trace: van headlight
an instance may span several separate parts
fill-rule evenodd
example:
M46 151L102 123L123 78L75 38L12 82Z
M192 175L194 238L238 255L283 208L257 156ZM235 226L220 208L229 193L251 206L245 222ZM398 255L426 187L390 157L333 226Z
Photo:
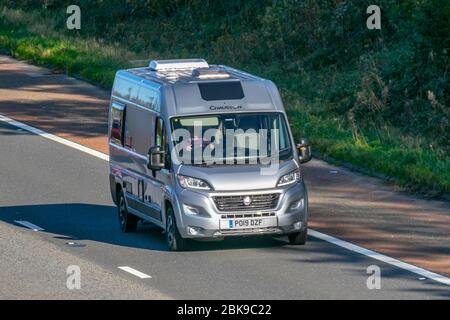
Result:
M298 169L294 171L281 177L279 181L278 182L277 186L284 186L292 184L298 182L300 179L300 170Z
M180 175L177 175L179 183L180 183L181 187L188 189L208 190L212 190L211 189L210 185L206 182L204 180L192 177Z

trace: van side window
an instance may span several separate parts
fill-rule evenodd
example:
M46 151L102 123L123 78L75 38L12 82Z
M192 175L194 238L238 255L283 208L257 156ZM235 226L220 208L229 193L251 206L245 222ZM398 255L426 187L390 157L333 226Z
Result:
M135 102L138 98L139 86L128 80L121 78L116 78L115 83L114 81L113 95L117 96L124 99Z
M125 113L125 105L120 104L116 102L113 102L111 107L110 132L110 141L116 144L123 146L124 139Z
M138 104L139 104L147 108L154 110L158 112L160 111L159 105L159 101L158 92L152 89L144 87L140 87L138 99Z

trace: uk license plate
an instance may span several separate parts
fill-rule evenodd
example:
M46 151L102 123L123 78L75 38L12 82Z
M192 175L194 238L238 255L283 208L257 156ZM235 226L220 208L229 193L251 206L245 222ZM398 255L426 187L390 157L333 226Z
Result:
M242 229L246 229L276 227L277 223L276 217L265 217L263 218L236 218L222 219L220 225L221 229L230 230Z

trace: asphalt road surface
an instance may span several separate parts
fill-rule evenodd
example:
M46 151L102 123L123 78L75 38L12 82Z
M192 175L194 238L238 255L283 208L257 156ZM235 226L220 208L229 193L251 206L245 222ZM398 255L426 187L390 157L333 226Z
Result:
M413 273L311 237L306 246L289 246L285 238L251 238L231 239L217 243L197 243L191 251L177 253L167 252L162 232L150 225L141 225L136 233L124 234L119 230L115 208L110 197L108 179L108 162L4 123L0 122L0 298L14 299L27 298L68 299L75 298L92 299L284 299L415 299L450 298L450 287L419 276ZM70 265L80 266L81 275L81 289L68 289L66 283L69 276L66 272ZM381 269L381 289L369 290L367 268L375 264ZM118 268L126 266L148 276L142 278ZM35 231L21 225L16 221L25 221L44 229Z

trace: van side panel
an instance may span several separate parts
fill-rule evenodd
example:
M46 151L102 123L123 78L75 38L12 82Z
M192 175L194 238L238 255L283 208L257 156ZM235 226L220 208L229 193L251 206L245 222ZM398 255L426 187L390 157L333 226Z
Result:
M155 113L132 104L128 104L126 107L125 134L125 148L144 156L147 154L149 149L152 145L151 141L154 135L155 129L156 114Z
M160 202L155 200L159 198L159 194L155 195L160 188L160 184L147 167L147 154L150 147L154 145L155 137L155 126L159 113L157 112L160 108L160 92L154 87L147 87L131 79L127 79L126 75L121 74L116 80L111 101L116 104L124 105L124 118L123 141L116 139L109 139L110 146L111 190L112 197L116 197L116 183L120 184L125 194L129 210L141 217L154 222L162 220ZM110 136L112 123L110 121ZM127 92L134 93L127 96Z

